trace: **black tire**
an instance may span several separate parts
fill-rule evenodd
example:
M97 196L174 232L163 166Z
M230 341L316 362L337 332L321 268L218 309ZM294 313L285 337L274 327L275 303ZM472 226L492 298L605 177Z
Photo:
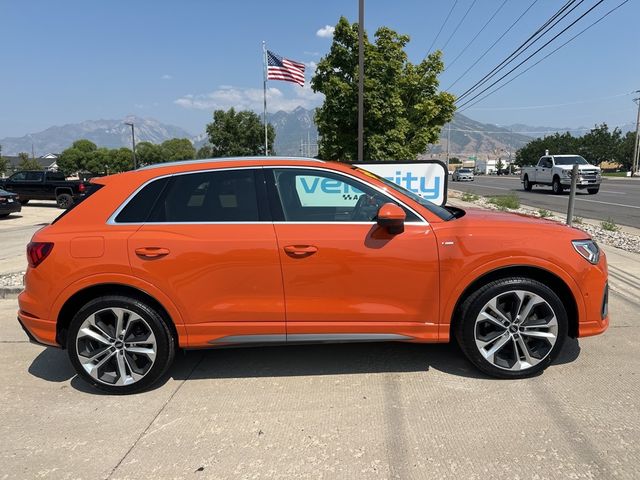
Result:
M599 191L599 187L595 188L588 188L587 190L589 194L594 195L592 194L597 194Z
M4 214L0 214L0 219L5 218L6 218L11 214L7 213L2 213Z
M525 175L523 182L523 187L525 191L531 191L533 186L530 182L527 175Z
M130 394L146 390L163 377L173 362L176 348L176 341L167 323L169 321L153 308L141 300L129 297L113 295L96 298L85 305L75 314L69 326L66 344L70 360L79 376L96 388L111 394ZM119 378L116 364L109 362L116 362L119 353L127 358L128 373L132 373L130 365L134 365L131 361L131 354L119 351L113 346L104 348L99 341L93 344L115 353L111 354L111 359L105 363L105 369L112 365L114 372L103 373L103 378L112 382L95 378L88 372L80 361L79 356L85 358L96 353L98 349L91 351L87 348L86 335L79 335L83 324L96 313L103 314L111 309L125 309L140 317L144 322L144 328L148 327L154 336L155 344L155 356L151 365L141 378L125 385L115 385ZM136 338L137 333L127 327L129 341ZM107 330L108 322L100 324L107 327L103 330L96 330L104 334ZM121 338L119 349L127 340ZM78 353L78 344L85 352ZM95 375L100 376L99 369Z
M57 195L56 200L57 206L62 209L69 209L73 204L74 203L73 198L70 194L64 193Z
M18 200L21 205L27 205L29 203L30 199L26 198L19 197Z
M564 188L561 184L559 179L556 175L553 179L552 186L552 190L554 194L558 195L563 194L564 190Z
M462 304L459 310L459 315L454 326L454 334L462 350L470 361L481 371L493 377L508 379L526 378L540 373L553 361L561 350L568 331L568 319L565 307L559 297L547 286L537 281L522 277L512 277L491 282L468 297ZM505 332L512 337L495 353L494 357L504 350L506 358L510 351L513 358L513 352L523 352L518 354L519 361L523 360L524 353L521 346L513 345L519 341L533 343L534 349L527 348L528 355L533 352L542 358L533 359L539 363L522 369L511 370L504 366L497 366L484 357L476 341L476 337L488 322L479 319L479 315L492 299L506 299L515 298L514 290L536 295L547 303L535 307L521 323L521 331L528 331L533 328L545 328L533 325L538 319L539 311L534 309L550 309L555 317L557 324L554 345L549 341L524 336L518 332L512 335L510 327L505 327ZM491 348L499 343L501 337L495 337L495 343L488 342ZM532 326L525 326L533 316ZM522 302L517 308L522 309L526 304ZM540 347L539 341L547 344ZM519 335L520 339L512 338Z

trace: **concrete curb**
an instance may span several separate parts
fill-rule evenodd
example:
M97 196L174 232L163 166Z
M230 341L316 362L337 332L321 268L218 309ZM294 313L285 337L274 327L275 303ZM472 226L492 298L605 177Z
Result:
M20 293L22 292L23 288L24 287L18 286L20 287L15 286L17 287L0 287L0 299L10 299L17 298Z

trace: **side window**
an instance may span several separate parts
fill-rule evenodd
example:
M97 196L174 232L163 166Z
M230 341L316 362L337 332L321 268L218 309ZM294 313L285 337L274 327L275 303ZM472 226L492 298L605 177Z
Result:
M42 181L44 177L44 172L42 171L34 171L32 172L27 172L27 178L26 176L27 181L34 182L42 182Z
M51 181L63 181L66 179L63 173L61 172L48 172L47 175L47 179Z
M256 189L255 172L249 169L240 169L176 175L170 181L154 208L153 212L147 221L154 222L247 222L260 220Z
M120 212L114 220L118 223L142 223L146 222L158 198L168 182L169 178L165 177L151 182L142 188L126 205Z
M27 179L27 172L23 172L25 171L21 172L18 172L11 176L10 179L12 181L26 181Z
M282 215L285 221L315 222L370 222L375 221L379 207L386 203L391 202L396 203L393 199L362 183L352 178L330 172L300 169L273 169L275 186L282 210ZM405 209L407 216L407 221L419 221L418 216Z

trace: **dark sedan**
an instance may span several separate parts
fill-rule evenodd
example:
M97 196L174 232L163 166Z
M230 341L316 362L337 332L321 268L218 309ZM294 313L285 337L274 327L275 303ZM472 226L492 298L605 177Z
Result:
M18 199L18 195L7 191L0 188L0 218L4 218L8 216L12 213L16 213L21 211L21 205Z

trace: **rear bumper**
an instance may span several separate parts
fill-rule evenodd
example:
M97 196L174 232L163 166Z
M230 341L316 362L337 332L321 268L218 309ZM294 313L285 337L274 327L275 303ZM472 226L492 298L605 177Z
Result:
M48 346L61 347L56 340L56 322L54 322L37 318L21 310L18 313L18 321L32 343Z
M10 203L0 204L0 215L5 214L17 213L21 211L21 205L18 201Z

